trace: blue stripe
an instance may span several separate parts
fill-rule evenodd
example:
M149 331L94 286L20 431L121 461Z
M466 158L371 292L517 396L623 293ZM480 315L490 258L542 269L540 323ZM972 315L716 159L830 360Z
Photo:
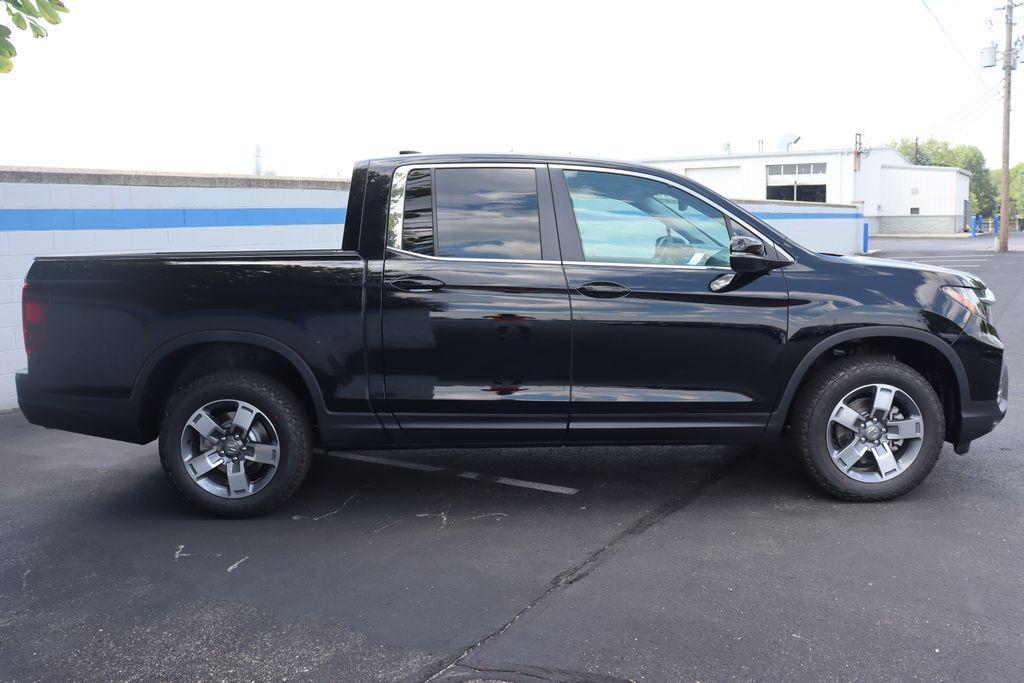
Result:
M162 228L244 226L319 225L344 224L346 208L332 208L241 208L219 209L191 208L125 209L0 209L0 231L19 231Z
M825 212L809 212L805 213L787 212L752 212L755 216L766 220L773 219L840 219L851 218L856 219L863 218L863 214L859 213L847 213L835 212L831 213Z

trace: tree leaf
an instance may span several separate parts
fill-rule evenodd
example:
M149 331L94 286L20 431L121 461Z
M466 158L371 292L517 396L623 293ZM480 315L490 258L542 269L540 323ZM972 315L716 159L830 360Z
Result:
M13 62L8 58L0 55L0 73L8 73L12 70L13 66Z
M11 58L17 55L16 49L13 44L4 37L0 36L0 56Z
M51 5L49 0L35 0L40 12L48 23L55 25L61 23L61 18L55 8Z
M6 38L11 35L11 31L7 26L0 25L0 38Z
M33 4L31 0L8 0L13 6L24 14L30 17L37 18L41 15Z
M30 25L31 31L34 37L39 38L45 37L47 34L46 30L44 29L35 22L31 20Z
M50 0L51 5L59 12L65 13L69 13L69 9L66 6L62 0Z
M19 13L15 13L11 12L12 20L16 27L24 31L27 27L27 23L24 16Z

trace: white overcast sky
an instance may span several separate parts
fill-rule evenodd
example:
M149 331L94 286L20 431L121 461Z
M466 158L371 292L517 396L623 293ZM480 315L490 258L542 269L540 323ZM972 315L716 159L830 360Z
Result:
M876 146L898 137L948 132L949 142L979 144L992 168L999 165L1001 109L994 94L989 105L969 108L1001 81L1000 69L977 69L979 48L1004 35L996 0L927 0L954 41L947 38L920 0L783 0L576 2L327 1L65 0L73 12L42 41L14 31L19 54L13 74L0 75L0 165L17 165L251 173L254 144L262 144L264 168L282 175L348 176L352 160L414 149L429 152L531 152L630 159L721 152L727 142L735 152L756 150L759 138L770 151L784 133L801 134L800 149L850 147L857 131ZM1017 130L1011 163L1024 153L1024 129Z

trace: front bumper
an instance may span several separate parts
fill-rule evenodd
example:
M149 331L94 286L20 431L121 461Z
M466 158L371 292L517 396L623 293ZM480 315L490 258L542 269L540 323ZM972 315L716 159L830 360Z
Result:
M997 398L987 401L971 401L961 408L961 423L958 437L955 444L957 452L965 452L971 441L992 431L1001 421L1005 416L1008 406L1008 370L1004 364L1002 368Z

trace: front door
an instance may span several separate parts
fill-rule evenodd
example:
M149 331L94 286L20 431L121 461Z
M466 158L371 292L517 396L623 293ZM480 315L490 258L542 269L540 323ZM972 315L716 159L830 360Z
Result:
M779 269L756 276L735 274L729 267L730 235L737 233L760 237L692 191L654 177L609 170L552 167L551 171L573 320L573 381L569 440L576 442L691 442L757 439L762 432L779 390L773 373L786 339L788 296L784 275Z
M563 443L566 437L570 388L570 315L567 288L559 257L550 185L545 165L441 166L399 168L392 189L389 241L383 275L382 316L386 406L393 413L405 435L414 443Z

